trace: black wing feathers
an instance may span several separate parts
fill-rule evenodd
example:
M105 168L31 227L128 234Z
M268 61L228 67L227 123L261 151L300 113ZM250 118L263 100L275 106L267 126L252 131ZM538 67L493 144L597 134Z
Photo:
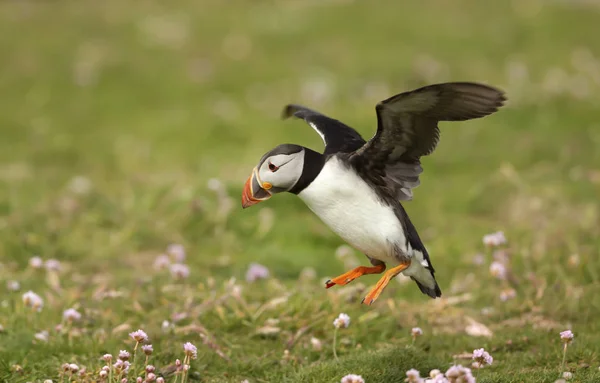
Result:
M300 105L290 104L285 107L282 114L282 118L288 118L292 116L303 119L312 127L317 131L322 138L325 144L325 149L323 155L332 154L340 152L347 153L353 152L363 146L366 142L357 131L339 121L326 116L320 113Z

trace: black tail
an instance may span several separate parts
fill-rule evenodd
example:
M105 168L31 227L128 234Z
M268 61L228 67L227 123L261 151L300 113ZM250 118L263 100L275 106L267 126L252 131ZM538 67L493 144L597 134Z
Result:
M425 294L432 298L436 298L441 297L441 290L436 280L434 288L429 288L418 282L415 278L411 277L416 283L419 288L423 294Z

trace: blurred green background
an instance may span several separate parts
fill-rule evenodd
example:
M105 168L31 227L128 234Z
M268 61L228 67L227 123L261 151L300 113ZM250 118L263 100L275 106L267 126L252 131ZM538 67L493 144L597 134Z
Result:
M106 272L112 286L129 285L168 243L181 242L187 247L194 284L212 276L220 281L232 276L242 279L250 261L268 265L273 277L290 285L304 267L314 267L319 278L314 295L326 299L319 280L346 271L333 254L341 242L293 195L283 195L248 210L240 209L241 186L260 157L274 146L288 142L322 150L321 139L302 121L280 121L281 107L290 102L303 104L352 125L368 140L376 129L375 104L391 95L434 82L475 80L505 89L509 102L499 113L479 121L443 124L441 142L434 154L423 159L424 172L414 200L405 205L430 252L444 294L478 291L469 310L498 304L498 293L472 264L472 256L482 249L481 236L502 229L509 238L513 269L519 280L518 302L499 311L509 317L537 308L556 320L598 330L592 323L600 312L599 282L600 108L600 3L596 1L339 1L104 1L2 1L0 8L0 252L5 278L16 275L25 289L42 289L43 283L20 274L34 253L73 265L64 283L75 275ZM381 298L427 303L412 283L388 289ZM217 198L206 184L212 179L221 180L228 198ZM456 352L453 341L439 349L443 359ZM597 362L598 344L594 347L581 359ZM541 294L534 280L556 288ZM569 270L569 258L576 255L578 262ZM10 347L17 347L24 338L14 338ZM367 310L355 304L342 310ZM375 276L364 278L367 285L375 283Z

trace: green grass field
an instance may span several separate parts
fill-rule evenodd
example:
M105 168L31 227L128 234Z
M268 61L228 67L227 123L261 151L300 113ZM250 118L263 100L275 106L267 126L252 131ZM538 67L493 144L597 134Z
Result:
M189 340L198 347L198 359L190 361L189 382L338 382L345 374L358 373L368 382L403 382L412 367L427 375L431 369L447 370L454 363L471 366L470 352L482 346L494 356L494 364L475 372L482 383L554 382L561 372L562 346L559 332L571 328L576 340L568 349L565 370L573 373L572 382L600 382L600 38L600 4L596 1L328 1L51 1L1 1L0 7L0 382L98 381L102 355L135 348L127 334L139 328L147 331L154 349L150 361L170 383L175 380L173 362L184 357L182 345ZM441 142L433 156L423 158L424 171L413 201L404 204L430 253L444 296L435 302L420 293L414 282L393 281L372 307L359 304L378 276L366 276L347 286L326 290L322 282L368 260L357 252L339 258L341 242L295 195L283 195L244 211L240 206L242 185L261 156L277 144L291 142L322 150L321 139L302 121L281 121L278 116L286 102L301 103L342 120L370 139L376 128L375 103L396 93L442 81L478 81L504 88L510 103L498 113L482 120L443 124ZM153 262L172 242L185 246L190 277L175 280L167 270L155 270ZM489 273L494 254L482 244L482 235L503 230L509 243L503 249L510 278L501 281ZM268 267L271 277L251 283L244 276L253 261ZM337 361L333 356L334 319L343 312L351 316L351 324L337 333ZM25 306L21 296L30 289L45 300L40 313ZM60 261L60 270L36 269L28 264L33 256ZM60 371L63 363L74 363L87 372L71 376ZM83 317L73 323L63 320L63 311L74 307ZM425 333L412 344L411 329L417 325Z

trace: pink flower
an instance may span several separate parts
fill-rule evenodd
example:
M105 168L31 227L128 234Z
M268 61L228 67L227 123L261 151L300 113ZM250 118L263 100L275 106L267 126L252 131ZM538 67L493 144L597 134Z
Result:
M490 268L490 274L498 279L503 280L506 278L506 267L502 263L495 261L491 263Z
M185 279L189 277L190 272L188 266L187 266L183 264L172 264L170 267L170 271L172 276L176 279Z
M270 274L268 269L264 266L257 263L251 263L248 269L246 274L246 278L247 282L253 282L259 279L264 279L268 278Z
M183 345L183 346L185 354L191 358L192 359L196 359L197 357L197 347L192 344L193 343L187 342Z
M132 338L137 342L140 343L146 342L149 340L148 336L143 330L139 329L138 330L131 333L128 335Z
M44 303L43 299L38 295L32 291L31 290L23 294L22 299L25 306L30 307L38 312L42 310Z
M342 328L346 328L349 326L350 322L350 318L347 314L343 313L341 313L333 322L334 327L339 328L344 327Z
M560 337L563 342L564 343L568 344L572 342L574 338L574 335L572 331L570 330L565 330L567 331L563 331L560 333Z
M345 376L341 379L340 383L365 383L365 381L362 377L362 376L354 374L350 374Z
M411 369L405 372L407 377L405 380L406 382L413 383L419 383L422 381L420 375L419 371L415 369Z
M43 260L39 256L35 256L29 259L29 265L31 268L38 269L42 268L44 263L43 264Z
M491 365L493 361L493 357L486 351L482 347L481 349L477 349L473 351L473 360L479 364L479 368L483 368L484 365Z
M146 345L143 345L142 347L142 351L143 351L145 355L151 355L153 352L153 346L150 344Z
M166 255L163 254L156 257L153 265L154 269L159 270L165 269L169 268L169 267L171 263L170 258Z
M506 239L503 232L499 231L494 233L486 235L483 238L483 242L486 246L493 247L497 247L506 244Z
M76 310L72 308L68 309L63 312L63 319L69 322L79 321L81 319L82 315Z
M120 350L119 354L118 355L119 360L124 361L125 361L129 360L130 356L130 354L128 351L124 350ZM115 364L116 367L117 363L117 361Z
M185 248L180 244L170 244L167 248L167 254L171 256L174 260L177 263L181 263L185 261L186 255Z
M418 327L413 327L411 331L411 335L415 338L418 336L422 335L423 333L422 329Z
M61 267L61 265L59 261L55 259L50 259L45 262L45 266L46 270L51 271L60 271Z

